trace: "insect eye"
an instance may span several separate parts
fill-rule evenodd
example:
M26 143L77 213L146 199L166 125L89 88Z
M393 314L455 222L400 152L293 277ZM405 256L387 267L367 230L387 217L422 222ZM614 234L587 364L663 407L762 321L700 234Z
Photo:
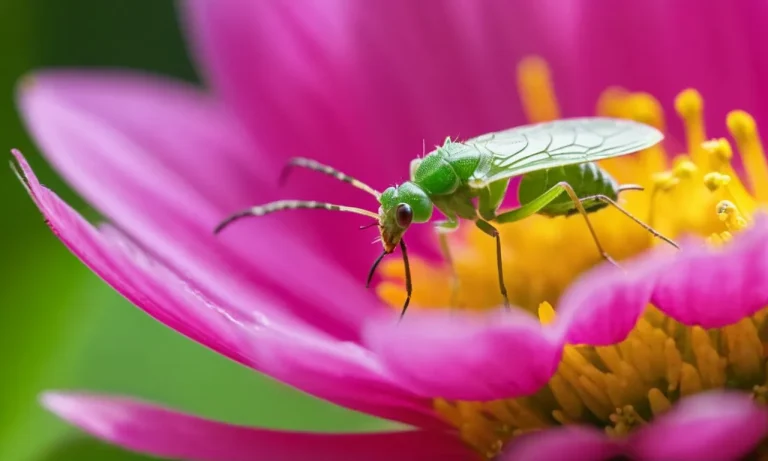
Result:
M396 211L396 219L398 226L404 228L408 227L411 223L413 218L413 213L411 207L407 204L398 204Z

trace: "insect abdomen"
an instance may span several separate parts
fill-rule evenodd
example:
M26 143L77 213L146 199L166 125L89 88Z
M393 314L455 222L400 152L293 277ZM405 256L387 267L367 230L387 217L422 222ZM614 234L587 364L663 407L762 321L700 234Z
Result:
M564 182L569 184L579 198L584 198L599 195L603 195L613 200L617 200L617 183L607 172L592 162L584 163L530 172L523 176L519 188L518 195L521 205L525 205L559 183ZM569 216L579 212L569 194L563 193L538 212L549 217L564 216ZM594 212L607 206L607 204L598 200L582 200L582 204L587 212Z
M472 176L480 162L480 153L465 145L458 143L448 143L435 152L422 159L414 171L412 180L430 195L444 195L453 193Z

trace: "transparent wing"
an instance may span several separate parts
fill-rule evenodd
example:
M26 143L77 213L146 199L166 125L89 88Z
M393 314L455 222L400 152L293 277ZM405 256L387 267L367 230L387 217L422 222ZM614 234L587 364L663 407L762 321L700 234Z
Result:
M628 120L599 117L585 117L559 120L514 128L484 135L462 142L468 147L490 155L491 161L489 165L479 168L473 180L487 183L537 170L599 160L633 153L655 145L663 139L663 134L651 126Z

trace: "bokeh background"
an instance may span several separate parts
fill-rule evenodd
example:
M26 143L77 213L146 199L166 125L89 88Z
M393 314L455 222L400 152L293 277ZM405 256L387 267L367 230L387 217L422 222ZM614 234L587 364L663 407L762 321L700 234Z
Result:
M268 427L328 431L365 431L382 427L386 423L318 401L236 365L156 323L118 295L77 260L50 232L8 165L0 168L0 256L0 461L100 461L148 459L94 441L45 412L37 403L38 394L45 389L78 389L135 395L213 418ZM175 4L172 0L0 0L0 146L10 162L9 149L20 148L31 162L41 180L92 221L99 216L72 192L45 162L20 122L14 100L14 89L19 79L31 70L48 67L127 67L165 74L190 81L199 81L183 42Z

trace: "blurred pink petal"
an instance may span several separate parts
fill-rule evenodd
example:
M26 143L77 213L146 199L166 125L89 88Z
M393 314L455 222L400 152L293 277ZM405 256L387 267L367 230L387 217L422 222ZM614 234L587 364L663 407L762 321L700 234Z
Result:
M421 461L428 459L459 461L471 461L476 458L453 436L445 433L421 431L363 434L331 434L287 432L239 426L207 420L130 399L92 395L49 393L43 396L43 403L48 409L93 435L131 450L160 457L196 461L290 461L323 460L327 461L362 460L379 461L404 460Z
M188 32L203 72L218 95L230 105L257 139L260 147L275 156L273 166L290 156L307 155L338 167L379 189L408 179L409 162L449 136L469 137L525 123L515 86L515 68L522 57L535 52L553 58L552 36L561 33L565 8L548 8L557 1L484 1L462 0L440 1L378 0L355 3L343 0L282 2L276 1L245 2L193 0L185 3ZM370 208L370 199L332 181L309 180L290 184L290 190L301 190L301 195ZM348 242L348 252L366 251L355 228L308 217L336 240ZM409 243L414 252L425 252L434 245L431 230L424 226L409 231ZM555 73L567 77L567 71L554 59ZM356 273L368 267L353 261ZM591 111L593 103L582 109Z
M702 2L697 0L625 2L606 0L587 1L573 0L570 20L577 24L573 35L557 35L561 48L571 50L567 76L571 87L579 91L560 91L566 113L586 106L593 107L597 96L609 85L621 85L631 90L649 92L661 101L667 114L675 114L673 102L678 92L687 87L697 88L704 96L708 129L713 136L726 135L724 120L727 112L737 108L747 110L759 120L768 117L764 102L768 96L764 82L768 76L768 60L765 53L764 31L768 26L768 5L760 0L748 0L740 2ZM674 136L680 137L682 133L679 123L669 123Z
M753 227L736 235L733 241L720 248L715 248L702 244L685 245L679 256L672 261L657 282L653 294L653 303L666 314L686 325L699 325L705 328L715 328L732 324L761 310L768 304L768 216L761 214L755 216Z
M768 412L765 407L754 402L747 393L711 392L688 397L682 400L668 412L634 434L629 442L631 459L643 461L733 461L741 459L753 450L768 434Z
M522 311L500 312L496 315L473 315L460 312L410 312L401 323L383 321L372 323L367 330L366 343L380 358L396 381L424 396L466 400L491 400L531 394L547 383L558 365L562 348L562 339L540 325L537 319Z
M517 461L546 460L573 461L609 461L619 457L624 450L623 443L617 440L608 438L603 431L589 427L571 426L572 427L558 428L533 432L522 436L511 443L501 456L498 461Z
M223 355L309 393L344 406L383 417L424 426L443 426L432 413L430 401L417 398L409 391L394 385L384 372L375 356L355 343L337 341L326 334L301 323L280 311L281 304L265 295L253 301L248 314L218 305L188 283L124 239L116 230L108 228L100 234L53 193L41 186L21 154L14 152L25 176L31 194L55 234L87 265L120 293L157 320Z
M257 290L267 290L286 300L285 309L329 332L351 340L357 335L357 324L379 307L379 301L363 287L364 272L356 280L342 270L333 269L308 242L316 241L312 226L288 226L289 222L267 218L267 222L244 221L215 237L212 230L225 216L274 195L273 185L265 183L258 152L230 117L203 94L182 85L129 74L88 74L66 73L39 74L21 93L20 99L27 122L46 155L70 182L103 213L151 252L212 296L233 306L246 308L258 298ZM379 251L369 246L371 257ZM368 264L369 257L357 255ZM279 241L280 252L273 250Z

